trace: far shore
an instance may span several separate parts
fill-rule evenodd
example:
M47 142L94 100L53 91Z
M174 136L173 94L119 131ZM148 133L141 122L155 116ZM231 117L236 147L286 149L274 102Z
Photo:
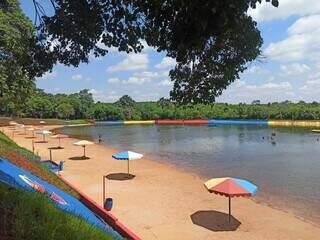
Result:
M143 239L185 239L263 239L316 239L320 234L320 229L317 225L298 218L291 213L269 207L246 198L233 198L232 203L233 218L231 225L227 221L228 202L227 198L207 192L203 185L204 179L197 175L178 169L173 166L154 161L147 156L141 160L130 162L131 173L136 176L130 180L121 180L127 168L126 162L113 160L111 155L120 150L104 145L97 144L87 147L88 160L78 160L77 156L82 156L82 148L72 145L79 139L73 138L61 139L62 150L52 150L53 160L57 162L65 160L65 168L61 175L102 206L102 181L103 175L108 175L106 191L108 196L114 199L114 206L111 212L129 228ZM44 160L49 158L49 148L58 145L57 139L47 137L49 143L35 143L35 150ZM22 130L14 135L14 140L22 147L32 150L31 139L26 139ZM5 126L4 131L8 136L12 138L11 130ZM62 126L45 126L46 129L52 130ZM124 150L135 150L133 149L120 149Z

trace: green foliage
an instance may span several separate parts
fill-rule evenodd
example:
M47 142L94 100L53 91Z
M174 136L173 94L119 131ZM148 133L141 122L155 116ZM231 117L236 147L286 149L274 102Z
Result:
M239 0L217 1L198 0L174 1L147 1L143 0L129 1L120 1L100 0L92 1L52 0L50 2L54 10L52 16L41 15L39 27L41 38L51 40L42 42L50 48L51 44L53 56L63 64L78 66L80 62L88 62L88 57L91 52L96 56L104 56L110 47L116 47L119 51L134 52L139 52L143 49L142 40L159 51L166 51L167 56L177 59L177 65L170 73L171 80L175 82L173 89L170 93L172 99L182 104L195 103L212 103L230 83L234 82L246 68L247 64L257 58L261 54L262 39L256 23L247 13L249 7L254 7L263 0ZM43 12L39 1L34 1L36 10L39 15ZM124 115L129 118L133 117L132 108L127 108ZM278 6L278 0L271 0L273 6Z
M57 208L50 200L42 194L38 193L28 192L26 190L22 190L11 188L0 182L0 230L1 228L0 234L6 239L39 239L44 240L63 239L67 240L80 239L114 239L111 235L104 232L88 223L83 219L67 213L62 210Z
M59 118L69 119L69 118L75 114L75 112L72 105L69 103L61 103L61 104L57 106L56 111Z
M10 111L15 115L19 114L20 109L23 105L27 96L31 94L35 87L34 78L40 76L45 72L51 69L54 64L46 54L47 49L39 43L38 38L34 35L35 29L32 24L32 23L23 13L17 0L2 0L0 6L0 113L4 111Z

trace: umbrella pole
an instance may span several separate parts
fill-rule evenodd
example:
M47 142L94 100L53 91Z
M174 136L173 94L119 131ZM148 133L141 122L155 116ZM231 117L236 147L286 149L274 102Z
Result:
M61 148L60 139L61 138L58 138L59 142L59 146L57 147Z
M84 157L86 157L85 146L83 146L84 150Z
M129 160L128 158L127 165L127 172L129 176Z
M231 198L229 195L229 224L231 221Z
M45 134L43 134L43 142L45 142Z

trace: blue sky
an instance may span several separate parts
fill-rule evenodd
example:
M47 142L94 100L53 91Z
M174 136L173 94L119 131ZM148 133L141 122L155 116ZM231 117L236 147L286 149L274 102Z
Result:
M256 19L264 40L263 51L264 58L261 62L257 61L251 64L246 72L242 74L240 79L231 85L216 101L228 103L249 102L258 99L264 102L269 102L289 100L294 101L320 101L320 0L279 0L280 4L279 8L273 8L270 3L263 3L254 10L250 10L249 14ZM168 97L172 86L167 73L175 64L174 60L166 57L164 53L158 53L147 45L141 54L130 54L120 53L113 49L105 57L97 59L92 57L89 64L81 64L78 68L68 67L59 64L55 66L52 72L46 74L41 78L37 80L37 86L47 92L56 93L60 92L67 93L73 93L85 88L90 89L96 101L113 102L126 93L131 96L137 101L157 100L161 97ZM32 1L28 0L20 0L22 8L30 18L34 19L34 11ZM42 0L43 4L48 1Z

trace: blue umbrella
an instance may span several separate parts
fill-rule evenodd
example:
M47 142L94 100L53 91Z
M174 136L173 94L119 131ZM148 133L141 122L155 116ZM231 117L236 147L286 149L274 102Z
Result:
M127 167L128 171L128 175L129 173L129 160L134 160L141 159L143 156L143 154L140 154L135 152L129 151L125 151L127 152L123 152L117 153L112 155L113 158L117 160L127 160L128 163Z

